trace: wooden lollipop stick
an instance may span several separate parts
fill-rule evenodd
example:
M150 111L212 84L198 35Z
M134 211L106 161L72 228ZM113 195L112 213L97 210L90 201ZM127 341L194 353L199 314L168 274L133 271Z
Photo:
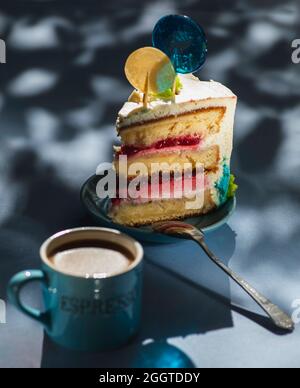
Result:
M174 97L176 93L176 77L175 77L173 85L173 90L172 90Z
M143 106L146 110L148 107L148 103L149 87L149 72L147 72L147 76L146 77L144 90L143 99Z

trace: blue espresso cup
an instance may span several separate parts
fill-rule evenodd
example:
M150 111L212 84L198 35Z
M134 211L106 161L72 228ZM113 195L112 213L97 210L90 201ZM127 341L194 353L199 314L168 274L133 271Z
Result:
M55 342L63 346L74 349L88 351L97 351L116 348L125 344L137 333L140 324L142 283L143 247L130 237L116 230L102 228L86 227L63 231L48 239L42 246L40 252L42 263L42 270L26 270L15 275L10 281L8 288L9 301L28 316L42 323L48 336ZM50 259L53 252L75 244L77 246L92 247L95 242L106 246L117 247L130 253L132 259L129 266L120 273L107 277L70 275L59 271ZM42 283L45 311L41 312L26 305L20 300L20 293L23 286L32 281L38 281Z

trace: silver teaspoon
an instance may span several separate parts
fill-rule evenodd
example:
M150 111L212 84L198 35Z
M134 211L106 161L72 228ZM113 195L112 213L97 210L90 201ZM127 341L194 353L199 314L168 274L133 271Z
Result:
M152 227L154 231L176 237L194 240L194 241L198 243L211 260L242 288L246 291L251 298L264 310L278 328L289 331L294 331L294 324L291 318L277 306L272 303L264 296L260 293L246 281L234 272L228 267L218 258L210 250L205 242L203 232L192 225L176 221L167 221L153 224Z

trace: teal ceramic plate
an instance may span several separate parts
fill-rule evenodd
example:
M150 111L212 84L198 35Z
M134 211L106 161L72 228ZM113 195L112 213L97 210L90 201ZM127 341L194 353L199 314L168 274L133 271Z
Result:
M110 198L100 199L96 193L96 186L99 179L98 175L94 175L84 184L81 190L81 200L83 204L96 223L100 225L117 229L135 238L139 241L161 243L173 243L179 241L179 239L157 233L152 230L150 226L138 227L127 227L113 222L108 216L108 211L110 204ZM212 232L226 223L235 210L236 204L236 199L235 197L228 200L224 205L213 212L206 215L189 218L183 220L202 229L204 233Z

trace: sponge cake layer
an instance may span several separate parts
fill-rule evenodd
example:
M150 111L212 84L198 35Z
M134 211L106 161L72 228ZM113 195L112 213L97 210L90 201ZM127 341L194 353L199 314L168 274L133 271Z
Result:
M186 149L182 148L176 151L165 149L157 151L157 149L154 153L136 154L127 159L127 174L129 177L141 174L141 170L138 169L139 165L136 165L136 170L134 164L143 163L143 167L147 169L148 176L158 171L166 172L181 171L187 168L185 164L188 164L192 170L196 168L196 164L201 165L206 170L213 170L217 169L220 161L220 150L218 145L214 145L203 150L193 149ZM125 169L126 172L126 166L119 163L117 158L113 164L118 175L121 169L123 174Z
M142 123L135 124L129 127L122 128L119 133L123 144L128 146L133 145L137 147L146 147L160 140L176 137L189 136L197 136L203 138L209 135L217 133L220 131L221 122L226 112L226 107L213 107L200 109L196 111L185 113L178 116L173 116L149 121Z
M125 201L117 206L113 206L109 215L113 218L114 222L130 226L145 225L160 221L168 220L181 219L186 217L204 214L214 209L216 206L211 197L210 190L205 190L204 197L204 202L202 207L197 209L187 209L187 202L191 201L184 198L180 199L160 200L138 204L138 205Z

